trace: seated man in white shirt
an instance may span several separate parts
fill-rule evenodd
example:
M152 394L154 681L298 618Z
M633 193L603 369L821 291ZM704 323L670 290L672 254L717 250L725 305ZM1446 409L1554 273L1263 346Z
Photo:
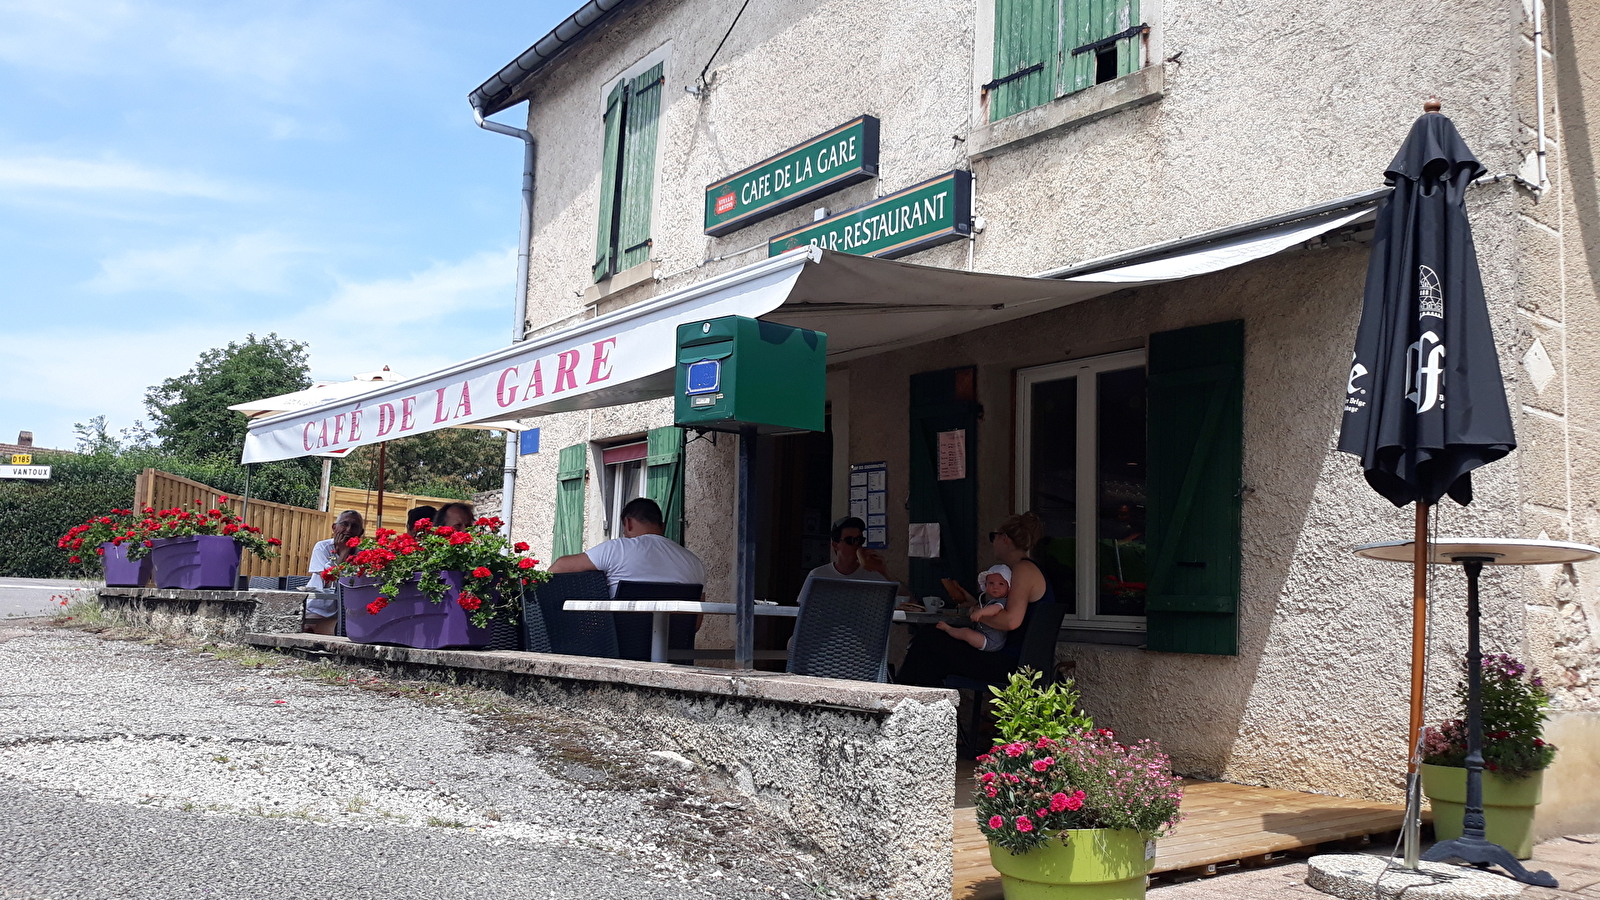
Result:
M611 593L615 597L618 584L623 581L705 585L705 567L695 554L664 536L664 519L658 504L647 498L636 498L625 505L620 513L623 537L602 542L584 552L557 558L548 569L553 574L569 572L600 571L605 573Z
M332 580L324 582L320 573L330 565L348 558L355 551L347 545L350 538L361 538L364 534L364 520L360 513L349 509L338 516L332 527L332 538L319 541L314 545L307 570L311 576L305 588L313 594L306 601L303 631L327 635L334 635L338 612L337 586Z
M846 516L835 521L830 530L831 561L810 571L807 577L877 581L887 582L896 580L888 576L884 559L878 551L864 548L866 524L860 517ZM908 595L902 581L901 596Z

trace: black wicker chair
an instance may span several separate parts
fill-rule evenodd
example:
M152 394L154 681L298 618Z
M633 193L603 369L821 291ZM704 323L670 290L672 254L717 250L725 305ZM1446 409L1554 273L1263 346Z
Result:
M1041 673L1040 686L1055 683L1059 674L1055 657L1061 626L1071 607L1064 603L1035 604L1031 607L1023 628L1007 638L1022 641L1016 663L997 681L988 681L966 676L949 676L942 682L946 688L973 691L974 699L971 723L958 724L962 743L969 753L977 754L988 748L982 738L984 709L991 699L990 686L1004 686L1012 672L1025 667Z
M800 604L787 671L796 674L864 681L886 682L888 639L899 587L898 583L847 579L809 578L802 589Z
M650 661L653 620L653 613L619 613L613 614L621 659ZM703 595L703 585L689 584L623 581L618 584L615 600L699 600ZM696 615L686 613L669 615L669 650L693 650L694 644Z
M618 658L619 653L616 628L609 612L568 611L562 607L567 600L610 600L609 586L604 573L592 571L556 574L526 594L524 619L525 645L530 651L538 649L537 635L528 633L531 623L540 622L544 626L549 652L594 657ZM528 609L536 605L540 616L536 619Z

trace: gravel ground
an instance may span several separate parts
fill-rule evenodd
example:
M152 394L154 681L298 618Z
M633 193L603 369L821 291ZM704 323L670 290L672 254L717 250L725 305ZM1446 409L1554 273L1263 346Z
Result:
M16 621L0 623L0 898L500 898L633 897L637 898L803 898L833 893L814 881L812 861L687 761L566 717L557 709L527 705L490 692L379 678L369 673L231 647L178 647L126 631L94 634Z

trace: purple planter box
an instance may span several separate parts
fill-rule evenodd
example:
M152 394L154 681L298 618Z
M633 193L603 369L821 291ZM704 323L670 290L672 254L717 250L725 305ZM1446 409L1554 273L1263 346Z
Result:
M492 628L480 628L472 624L468 612L457 603L465 578L464 572L446 571L439 574L448 587L442 602L435 603L410 582L375 616L365 608L379 596L379 588L372 578L341 579L346 635L353 643L386 643L423 649L440 649L448 647L482 648L490 644L493 637Z
M152 564L156 587L187 590L214 589L232 590L236 588L242 549L231 537L218 535L196 535L183 537L155 539L148 558Z
M151 582L152 576L152 562L149 554L140 560L130 560L127 556L128 543L118 544L107 542L100 545L104 552L103 559L106 586L142 587Z

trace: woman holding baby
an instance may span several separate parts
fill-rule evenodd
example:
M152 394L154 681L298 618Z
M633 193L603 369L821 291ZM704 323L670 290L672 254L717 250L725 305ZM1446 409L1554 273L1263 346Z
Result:
M1028 620L1034 603L1056 603L1054 592L1038 565L1027 555L1043 533L1043 522L1031 512L1008 517L989 535L996 564L980 576L980 596L974 597L954 582L946 581L946 587L961 606L973 605L972 628L958 628L939 622L937 630L919 629L895 680L905 684L943 686L946 677L963 676L986 682L1002 681L1017 664L1020 649L1019 632Z

